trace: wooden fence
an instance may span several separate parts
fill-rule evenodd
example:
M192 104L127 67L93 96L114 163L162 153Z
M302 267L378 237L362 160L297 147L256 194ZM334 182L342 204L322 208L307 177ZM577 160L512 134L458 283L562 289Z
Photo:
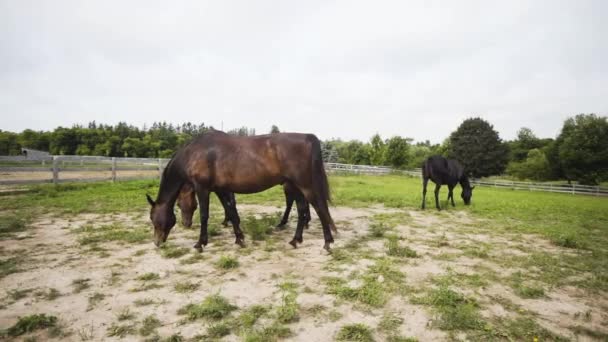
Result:
M169 159L157 158L124 158L89 156L51 156L47 158L29 158L22 156L0 156L0 184L21 184L75 182L87 182L109 180L114 181L121 180L155 178L160 176ZM608 188L597 186L589 186L574 184L539 183L496 180L473 179L472 184L482 186L520 190L552 192L601 196L608 196ZM388 174L401 174L413 177L421 177L421 169L407 170L400 170L382 166L356 165L336 163L325 163L326 170L331 173L346 173L379 175Z

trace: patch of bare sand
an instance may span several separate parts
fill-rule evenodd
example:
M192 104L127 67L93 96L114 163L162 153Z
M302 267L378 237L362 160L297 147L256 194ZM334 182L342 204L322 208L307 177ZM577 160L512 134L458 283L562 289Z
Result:
M6 291L19 288L57 289L63 295L52 302L31 296L12 302L4 301L6 307L0 310L0 327L11 326L19 317L34 313L56 314L76 333L81 329L92 329L94 340L116 340L107 337L107 328L117 321L116 314L127 307L136 315L135 321L140 322L147 315L155 314L165 324L157 330L162 337L178 332L186 338L205 333L208 324L203 321L181 324L178 309L190 303L198 303L211 294L219 293L241 309L257 304L277 306L282 302L278 285L287 280L296 282L299 286L297 301L301 308L301 320L289 325L294 334L289 340L300 341L330 341L344 324L362 323L375 328L386 310L400 313L405 321L399 328L399 334L425 340L445 340L446 334L429 326L431 318L428 308L411 304L402 298L393 297L386 308L362 311L347 303L336 304L335 297L326 294L321 277L326 276L348 276L351 272L362 271L373 264L373 260L361 258L338 269L326 268L332 257L322 250L323 234L314 212L310 228L304 232L304 243L296 250L286 243L294 236L295 210L287 229L275 232L272 247L266 251L267 243L247 241L249 247L243 251L234 245L232 228L221 229L221 236L212 236L201 261L191 264L179 263L195 254L194 250L179 259L165 259L153 245L150 231L150 242L139 244L104 243L105 254L84 251L77 241L77 235L71 230L87 225L98 227L105 224L119 223L125 227L148 225L147 210L128 214L103 215L85 214L66 219L61 217L44 217L32 224L31 238L19 241L10 240L0 241L2 251L25 250L31 259L24 272L12 274L0 279L0 286ZM459 224L473 224L475 219L457 211L444 214L410 211L374 206L366 209L339 207L331 208L332 216L339 224L334 247L340 247L368 234L372 215L379 213L404 214L404 221L395 230L406 239L400 242L419 252L420 258L403 260L398 268L405 273L407 284L419 288L427 287L433 277L447 274L449 269L472 275L480 264L491 268L485 260L463 256L460 247L481 243L493 246L492 253L503 253L503 249L513 246L506 236L462 232L457 229ZM547 300L521 300L504 287L490 287L485 294L489 297L508 293L510 300L526 309L540 314L540 322L550 330L568 335L567 317L573 318L574 312L591 312L592 322L580 324L602 332L601 320L607 321L606 313L587 301L588 295L578 297L551 292ZM198 232L179 227L173 230L169 239L171 244L191 249ZM505 317L511 313L499 304L491 301L480 301L485 304L481 312L488 317ZM256 205L239 205L241 215L281 212L281 208ZM221 255L237 256L240 264L236 270L226 271L216 268L215 263ZM383 240L370 240L361 247L376 257L384 255L387 250ZM152 282L160 287L134 293L147 283L136 278L145 273L157 273L161 278ZM334 321L329 320L326 313L310 314L305 309L320 305L327 307L326 311L336 310L344 316ZM184 294L175 292L174 284L186 281L201 284L194 292ZM74 292L73 280L89 278L90 287L79 293ZM96 306L90 306L89 298L97 292L105 296ZM133 302L151 298L155 304L138 307ZM440 253L455 253L458 257L446 260L436 258ZM239 337L230 334L225 340L238 341ZM139 336L131 335L123 340L141 340ZM496 272L506 271L496 265ZM385 337L375 331L377 339Z

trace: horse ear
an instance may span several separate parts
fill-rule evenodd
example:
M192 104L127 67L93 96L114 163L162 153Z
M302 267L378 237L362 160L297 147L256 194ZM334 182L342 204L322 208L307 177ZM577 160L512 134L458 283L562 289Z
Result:
M155 206L155 203L153 199L147 194L146 193L146 197L148 202L152 207Z

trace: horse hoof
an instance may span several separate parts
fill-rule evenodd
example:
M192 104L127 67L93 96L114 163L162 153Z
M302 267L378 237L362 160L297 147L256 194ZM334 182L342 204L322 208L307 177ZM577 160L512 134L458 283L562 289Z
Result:
M197 244L194 245L194 249L195 249L200 253L202 253L203 249L201 245Z
M288 243L294 247L292 248L297 248L297 242L296 240L292 240Z
M243 240L237 239L235 242L235 244L239 245L241 248L245 248L246 246Z
M282 230L286 228L284 223L282 223L278 224L275 228L275 229L280 230Z
M326 242L324 245L323 249L327 251L328 253L332 253L331 252L330 244Z

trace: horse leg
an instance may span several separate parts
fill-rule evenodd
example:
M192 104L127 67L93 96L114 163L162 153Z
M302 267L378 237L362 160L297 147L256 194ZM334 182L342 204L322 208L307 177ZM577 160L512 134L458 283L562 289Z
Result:
M295 198L296 203L302 202L300 207L297 204L298 213L298 217L300 217L301 216L304 221L304 228L307 229L309 228L309 223L311 219L310 212L310 206L308 202L302 193L300 193L298 189L293 193L293 197Z
M302 193L309 204L313 206L320 220L322 225L325 243L323 248L329 252L331 251L330 244L334 242L334 240L331 231L337 232L337 230L329 212L327 201L319 200L312 190L300 187Z
M284 228L288 221L289 215L291 211L294 200L293 196L290 193L287 185L284 185L284 191L286 204L286 208L282 218L280 222L276 227L277 228Z
M304 217L305 229L308 229L309 227L309 222L311 221L310 206L309 204L303 196L302 198L303 203L304 201ZM335 230L335 226L332 226L332 229L333 227L335 233L337 233L337 230Z
M226 204L226 208L227 214L231 223L232 223L235 236L235 243L241 247L245 247L244 239L244 235L240 228L240 218L237 211L234 193L228 192L221 192L223 193L218 193L224 200Z
M216 196L217 196L224 210L224 215L225 213L224 219L222 223L223 227L228 227L228 224L230 221L228 209L226 201L226 199L221 196L218 192L216 192Z
M297 198L296 203L298 214L298 221L296 231L294 237L290 243L296 249L298 243L303 243L303 231L305 223L305 215L304 217L305 210L305 206L308 206L307 202L302 199L304 198Z
M440 184L436 184L434 193L435 195L436 208L439 210L441 210L439 203L439 193L441 185Z
M455 205L453 197L453 192L454 186L452 186L448 185L449 192L448 195L448 201L452 200L451 201L452 207L455 207Z
M199 239L198 240L194 247L196 249L201 253L203 249L202 246L206 246L208 242L208 233L207 229L209 214L209 191L207 190L197 189L197 195L199 203L200 216L201 222Z
M425 209L425 202L427 190L427 186L429 178L423 177L423 186L422 199L422 203L421 208L424 209Z

